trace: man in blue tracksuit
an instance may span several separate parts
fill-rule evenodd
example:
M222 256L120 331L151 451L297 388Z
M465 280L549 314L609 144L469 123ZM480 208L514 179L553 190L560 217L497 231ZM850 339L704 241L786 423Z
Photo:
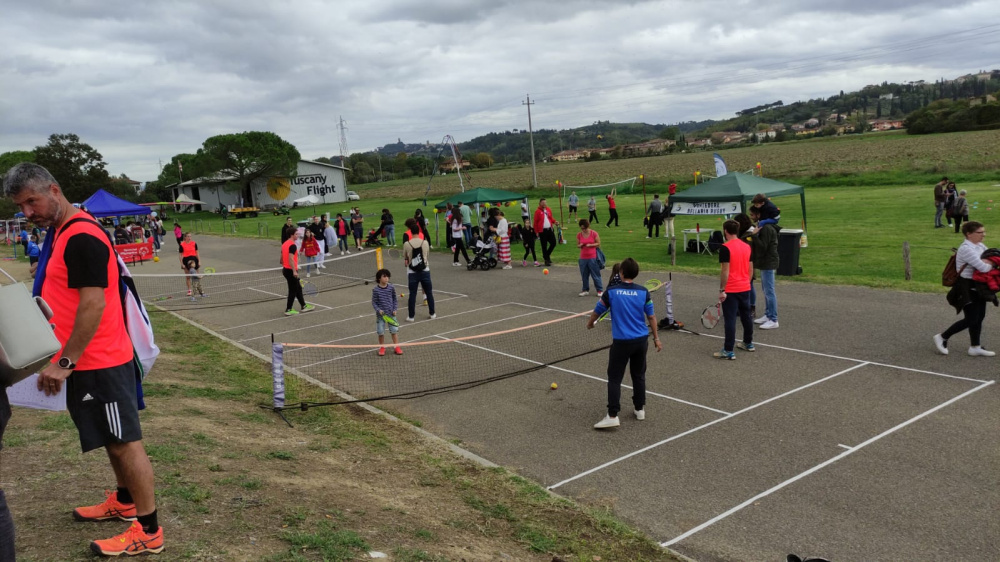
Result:
M595 429L605 429L619 426L620 397L625 368L629 365L633 388L633 401L635 417L639 420L644 420L646 355L650 328L657 353L663 349L658 335L656 318L650 294L646 288L632 283L639 271L638 263L632 258L626 258L621 264L621 283L608 287L601 297L588 321L587 328L592 329L600 316L607 310L612 310L611 317L613 340L610 350L607 372L608 378L608 414L595 425Z

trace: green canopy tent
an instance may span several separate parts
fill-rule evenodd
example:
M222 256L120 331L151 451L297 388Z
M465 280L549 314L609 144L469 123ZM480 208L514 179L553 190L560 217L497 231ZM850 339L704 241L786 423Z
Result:
M527 195L504 190L480 187L467 191L458 193L436 204L434 208L440 211L446 208L448 203L454 205L461 201L464 205L475 206L475 213L476 217L480 217L480 206L487 203L502 203L522 200L527 198ZM436 237L437 239L438 221L436 218ZM520 210L517 215L519 222ZM436 213L436 217L440 215L440 213Z
M746 213L748 203L757 193L762 193L769 197L775 197L799 194L802 208L803 231L806 225L806 210L804 190L802 186L737 172L732 172L670 196L668 202L671 212L676 215L709 215Z

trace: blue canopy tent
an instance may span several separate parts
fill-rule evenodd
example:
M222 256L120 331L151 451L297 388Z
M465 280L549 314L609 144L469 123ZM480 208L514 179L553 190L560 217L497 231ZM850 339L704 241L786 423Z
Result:
M130 216L137 215L146 215L150 213L150 209L146 207L121 199L100 188L97 192L86 200L82 204L90 213L96 217Z

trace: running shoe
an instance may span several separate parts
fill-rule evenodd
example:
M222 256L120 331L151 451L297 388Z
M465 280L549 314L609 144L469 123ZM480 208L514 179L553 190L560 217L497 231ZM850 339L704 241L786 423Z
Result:
M153 535L145 533L138 521L133 521L131 525L124 533L108 539L92 541L90 547L94 554L106 556L118 556L124 554L129 556L149 553L153 554L162 552L164 548L163 533L162 525Z
M384 356L386 352L386 351L385 347L380 347L378 350L377 354L380 356Z
M307 304L303 307L302 308L302 312L307 312L315 310L315 306L311 304Z
M290 310L286 310L284 313L285 316L291 316L299 314L299 312L293 309L288 309Z
M734 360L736 359L735 353L731 351L727 351L723 349L723 350L713 353L713 357L721 359Z
M402 355L403 353L402 348L397 346L396 348L395 346L394 353L397 355Z
M102 521L116 518L125 521L132 521L136 520L136 509L134 503L128 504L122 503L117 500L117 490L112 491L105 491L106 499L105 501L97 505L74 508L73 517L78 521Z

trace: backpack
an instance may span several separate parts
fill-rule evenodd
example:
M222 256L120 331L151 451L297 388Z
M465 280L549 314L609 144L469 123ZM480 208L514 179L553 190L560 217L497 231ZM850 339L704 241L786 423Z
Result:
M422 243L421 246L412 249L408 265L411 270L418 273L424 271L426 268L426 263L423 256L422 247Z
M710 236L708 243L708 249L713 252L718 252L724 243L724 238L721 231L715 229Z
M957 269L956 255L957 249L953 248L953 253L949 258L943 271L942 272L942 285L946 287L953 287L960 277L961 273L969 264L964 264L961 270Z

